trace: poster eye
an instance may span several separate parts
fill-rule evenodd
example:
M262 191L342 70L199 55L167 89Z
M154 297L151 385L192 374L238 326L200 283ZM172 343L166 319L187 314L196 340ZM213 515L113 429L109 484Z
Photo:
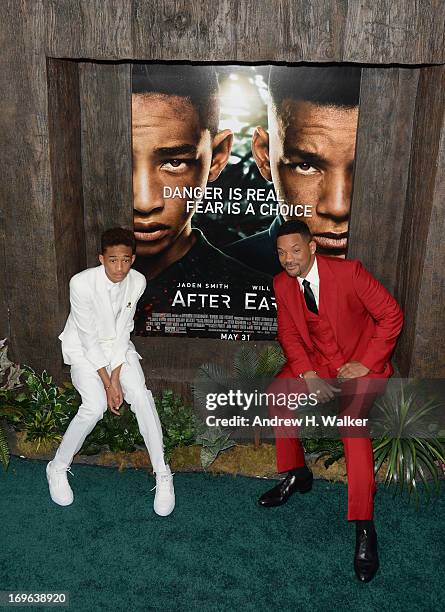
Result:
M316 172L317 172L317 170L314 166L307 162L301 162L297 164L296 164L295 168L298 173L303 174L312 174Z

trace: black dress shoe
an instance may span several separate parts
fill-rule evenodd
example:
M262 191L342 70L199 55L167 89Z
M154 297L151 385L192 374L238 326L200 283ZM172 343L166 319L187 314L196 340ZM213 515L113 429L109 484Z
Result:
M308 469L307 472L307 476L302 477L298 477L294 474L290 473L277 485L262 495L258 500L258 504L264 507L280 506L286 502L292 494L296 492L305 493L311 490L313 481L313 473Z
M354 568L357 578L363 582L369 582L375 575L379 567L379 562L377 548L377 535L374 527L356 529L356 543L354 559Z

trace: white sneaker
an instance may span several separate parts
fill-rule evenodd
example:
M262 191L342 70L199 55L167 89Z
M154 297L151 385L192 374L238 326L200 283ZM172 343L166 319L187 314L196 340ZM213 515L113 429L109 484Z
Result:
M156 492L154 502L154 512L160 516L168 516L173 510L175 506L175 496L173 482L173 476L169 468L164 472L156 473L156 487L155 485Z
M50 461L47 465L46 472L51 499L56 503L62 506L70 505L74 500L73 492L68 482L67 471L68 471L72 474L70 467L66 468L58 468L53 465L53 461Z

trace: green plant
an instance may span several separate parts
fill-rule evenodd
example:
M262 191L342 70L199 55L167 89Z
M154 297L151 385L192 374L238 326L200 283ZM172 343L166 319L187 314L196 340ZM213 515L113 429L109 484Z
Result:
M10 458L9 448L6 433L0 424L0 460L4 467L4 469L8 469Z
M192 389L195 397L199 402L205 405L206 396L208 392L226 391L235 384L244 390L256 388L259 392L264 391L272 378L278 373L284 363L285 359L280 347L272 345L263 349L259 354L252 347L243 347L235 353L232 370L223 369L219 364L211 363L202 364L198 369Z
M413 495L417 505L419 501L419 493L417 482L422 481L428 500L433 492L438 493L440 485L440 478L445 462L445 448L441 437L445 432L439 431L437 436L431 438L431 433L438 429L433 420L436 412L443 412L444 401L435 397L425 397L421 385L413 383L405 385L401 382L399 388L393 389L377 402L377 407L380 412L378 424L383 430L382 435L373 441L376 473L386 463L384 481L386 485L395 485L395 492L407 492L409 500Z
M178 446L192 445L195 441L196 431L196 421L193 409L191 406L185 404L180 396L175 395L172 390L165 390L161 397L154 398L162 427L163 433L165 454L167 461L170 460L173 449Z
M327 457L324 462L324 466L327 468L344 456L344 449L342 441L338 439L326 438L303 438L301 441L306 453L315 454L318 456L317 458Z
M61 386L57 386L50 375L45 371L40 375L28 366L22 370L24 382L18 394L3 391L3 400L0 405L0 417L5 417L16 429L25 431L27 440L35 443L37 451L42 445L59 442L69 423L79 408L80 397L71 383L65 383ZM82 454L95 454L106 448L113 452L133 452L137 446L145 444L143 438L140 434L136 418L128 405L124 403L119 418L107 411L86 440L81 450ZM159 414L164 433L166 456L170 457L174 447L193 443L195 436L195 423L192 408L184 404L180 397L174 395L172 391L165 391L161 398L156 399ZM6 435L0 436L0 456L7 459Z
M0 461L5 469L8 468L10 460L10 453L6 429L6 425L8 421L14 418L18 419L20 415L20 410L13 405L11 405L11 401L9 397L9 393L6 393L0 390Z
M0 419L4 418L17 430L25 431L27 440L35 443L37 450L43 445L59 442L69 423L79 408L80 397L71 383L65 383L61 386L55 384L52 377L45 371L39 374L29 367L20 368L7 359L5 341L0 341L0 383ZM132 452L139 446L144 444L135 416L128 405L124 403L119 418L107 411L86 440L81 450L82 454L94 454L107 447L113 452ZM155 400L163 431L166 459L170 460L173 449L178 446L190 445L194 443L198 425L192 408L170 390L166 390ZM9 461L9 451L6 434L0 426L0 460L6 468ZM224 445L216 439L213 445L215 449ZM23 383L19 380L22 375Z
M52 377L45 371L39 375L32 368L25 366L21 371L23 380L18 391L8 390L7 395L3 392L3 400L0 409L0 416L4 417L17 429L23 429L26 433L27 440L35 442L37 450L44 444L58 442L61 438L61 434L66 428L67 424L77 410L79 403L79 397L73 386L69 383L65 383L62 387L58 387L53 381Z
M126 452L130 453L136 450L136 447L145 443L140 433L136 418L128 405L124 403L120 410L120 416L115 416L108 410L104 413L103 417L86 439L81 451L82 454L89 455L96 454L106 447L112 452Z
M63 436L58 432L56 419L51 411L37 410L32 415L28 415L25 422L26 424L26 440L36 443L37 452L42 444L49 444L59 442Z
M202 445L200 456L202 467L207 468L213 463L219 454L219 453L232 447L236 444L234 441L229 439L231 431L225 431L218 427L210 427L206 429L203 428L196 438L196 443Z
M1 421L2 418L8 418L18 417L20 412L14 405L13 394L13 390L21 385L20 377L23 371L19 365L10 361L7 354L8 349L6 338L0 341L0 461L5 469L9 467L10 455L6 432Z
M16 406L21 410L21 419L26 435L27 440L35 442L37 451L42 444L53 443L59 441L62 433L78 408L79 404L79 397L73 386L67 383L62 387L57 386L50 375L45 370L39 375L32 368L25 366L24 371L24 389L15 399Z
M205 407L208 393L223 393L235 388L245 393L256 392L261 393L265 392L273 377L278 373L285 361L284 356L279 346L272 345L265 348L258 354L252 347L243 347L235 353L232 370L228 371L217 364L212 363L202 364L198 369L192 388L195 399L200 405ZM260 442L260 430L257 426L254 430L255 447L258 447Z
M15 364L9 360L7 353L8 352L7 341L5 338L0 341L0 392L4 393L13 389L21 385L20 377L23 371L19 364Z
M280 347L275 345L271 345L264 348L258 355L252 347L243 347L235 353L234 362L234 370L238 380L244 382L255 380L264 389L269 383L269 379L273 378L279 371L286 361Z

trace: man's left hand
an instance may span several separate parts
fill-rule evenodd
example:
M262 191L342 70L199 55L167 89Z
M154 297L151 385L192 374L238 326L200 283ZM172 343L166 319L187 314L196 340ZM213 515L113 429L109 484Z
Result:
M361 363L357 361L352 361L346 363L338 369L337 374L337 379L342 380L357 378L362 376L366 376L369 372L369 369Z
M113 377L112 375L111 380L111 384L115 392L117 399L117 403L116 401L114 408L119 409L123 402L123 394L119 378L117 377Z

